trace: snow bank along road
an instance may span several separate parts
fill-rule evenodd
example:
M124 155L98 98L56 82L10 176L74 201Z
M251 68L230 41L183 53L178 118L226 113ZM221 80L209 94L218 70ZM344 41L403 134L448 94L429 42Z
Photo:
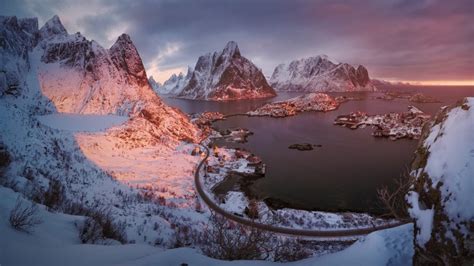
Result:
M199 145L205 149L206 155L200 162L197 167L195 173L195 184L197 191L200 196L208 206L211 209L217 213L235 222L263 230L270 231L275 233L298 236L309 237L340 238L338 237L352 237L365 235L375 231L376 231L395 227L412 222L410 220L400 221L394 223L366 228L335 230L312 230L296 229L281 227L260 223L237 216L228 212L220 207L212 200L208 196L204 191L200 179L200 170L203 165L209 156L210 153L208 148L201 144Z

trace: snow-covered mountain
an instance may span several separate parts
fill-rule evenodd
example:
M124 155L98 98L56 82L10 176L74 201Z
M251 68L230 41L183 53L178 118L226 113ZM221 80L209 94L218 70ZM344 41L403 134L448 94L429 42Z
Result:
M169 211L166 206L158 207L154 199L144 200L141 188L146 185L151 189L155 186L167 187L167 191L159 195L170 202L183 207L183 211L189 212L194 206L191 174L197 159L189 154L192 149L199 136L199 131L184 113L163 103L150 87L139 55L128 35L122 34L110 49L104 49L98 43L88 40L79 33L69 35L56 15L39 29L37 18L19 19L15 17L0 17L0 133L1 153L0 198L4 197L7 189L27 200L42 204L55 211L75 214L79 224L94 211L109 210L114 224L127 223L125 230L129 240L153 244L157 239L169 244L175 231L163 217L157 214L150 215L150 210L158 208ZM70 116L84 117L90 120L99 117L110 120L110 114L120 115L122 123L100 132L86 132L64 129L45 123L44 115L63 117L62 125L71 124ZM52 203L48 196L53 188L58 196ZM182 210L175 210L165 215L173 217ZM152 228L163 228L161 236ZM141 235L145 232L154 236L145 238ZM170 171L170 162L177 167ZM73 241L78 242L76 230ZM187 221L188 225L195 222Z
M155 81L154 77L153 76L149 76L151 77L148 80L150 85L154 91L158 93L159 90L162 85L160 82Z
M133 43L128 35L122 34L109 49L102 48L97 42L88 40L79 33L68 34L58 17L54 16L40 30L36 19L18 19L14 17L2 17L1 33L6 41L1 54L2 65L0 71L2 75L3 91L10 90L22 91L23 96L41 98L45 96L48 100L44 105L63 113L96 114L112 114L125 115L133 118L147 120L154 129L163 133L162 137L171 136L175 139L194 139L197 131L184 114L164 104L161 100L153 91L148 82L142 61Z
M361 65L356 68L346 63L336 63L323 54L319 56L304 58L299 60L295 60L288 64L281 64L276 67L270 79L270 83L273 88L278 91L318 92L326 92L365 91L373 91L377 88L371 83L367 69Z
M184 75L181 71L178 75L174 74L167 80L163 83L163 85L158 88L157 93L162 94L177 95L181 93L183 89L189 82L191 78L193 73L193 69L189 66L186 75Z
M200 57L197 62L189 80L180 92L176 91L177 97L192 99L213 100L217 101L222 100L233 100L271 97L276 95L275 91L269 86L262 72L249 60L241 55L240 51L236 43L232 41L227 44L223 50L219 52L209 53Z

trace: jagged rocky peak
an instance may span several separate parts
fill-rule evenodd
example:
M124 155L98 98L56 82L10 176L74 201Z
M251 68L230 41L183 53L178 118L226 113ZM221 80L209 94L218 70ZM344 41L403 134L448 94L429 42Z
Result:
M238 44L234 41L229 41L226 45L222 52L222 55L227 55L232 57L237 56L235 57L240 56L240 51L238 47Z
M275 69L270 80L270 84L277 90L282 91L324 92L329 91L371 91L375 90L375 86L370 81L369 75L367 70L364 66L360 65L356 68L350 64L344 63L339 63L325 55L310 57L292 61L288 64L280 64Z
M261 70L254 65L251 61L241 55L241 53L236 42L230 40L226 45L222 51L207 54L200 56L191 75L189 71L187 77L190 76L189 81L176 96L191 99L198 99L219 101L220 100L232 100L271 97L276 95L275 91L269 86Z
M142 86L148 84L148 82L143 64L139 54L129 35L123 33L112 46L109 50L110 50L110 55L114 64L119 68L123 69L132 76L137 83Z
M46 39L55 36L59 35L62 36L66 36L68 35L67 31L63 25L61 21L57 15L55 15L49 20L41 27L40 32L41 39Z
M12 53L16 55L25 57L27 51L31 49L36 45L37 39L35 34L38 30L38 22L37 18L23 18L19 19L15 16L0 16L0 47L3 51L8 53ZM2 54L2 56L6 56L6 54Z

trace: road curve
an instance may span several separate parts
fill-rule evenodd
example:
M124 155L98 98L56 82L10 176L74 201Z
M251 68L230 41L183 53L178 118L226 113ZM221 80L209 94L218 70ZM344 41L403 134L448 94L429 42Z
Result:
M203 190L199 175L201 168L209 156L210 152L206 145L198 144L205 149L206 155L200 162L197 167L194 175L196 188L199 195L209 207L211 209L217 213L235 222L263 230L281 234L283 234L304 237L320 237L329 238L350 237L354 237L368 234L375 231L396 227L405 224L412 222L410 221L400 221L396 223L366 228L335 230L314 230L296 229L281 227L260 223L237 216L228 212L220 207L212 200L208 196Z

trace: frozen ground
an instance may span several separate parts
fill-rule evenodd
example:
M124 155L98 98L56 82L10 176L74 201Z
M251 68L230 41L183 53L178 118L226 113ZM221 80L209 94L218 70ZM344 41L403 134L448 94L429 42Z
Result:
M0 264L5 265L46 265L50 266L59 265L177 265L184 263L191 265L278 265L282 264L265 261L223 261L212 259L200 254L198 250L189 248L182 248L166 250L148 245L142 244L112 245L106 246L100 245L80 244L74 222L84 219L81 217L47 212L44 207L40 206L39 217L44 221L30 234L14 231L8 224L7 218L11 209L14 205L18 194L7 188L0 188L0 234ZM413 232L412 225L408 224L395 228L372 233L340 252L295 262L287 264L297 266L312 265L410 265L413 254Z
M37 116L37 119L43 124L52 128L61 130L74 131L89 132L104 131L110 127L117 126L123 123L129 119L125 116L109 115L93 115L71 114L48 114L50 115Z

